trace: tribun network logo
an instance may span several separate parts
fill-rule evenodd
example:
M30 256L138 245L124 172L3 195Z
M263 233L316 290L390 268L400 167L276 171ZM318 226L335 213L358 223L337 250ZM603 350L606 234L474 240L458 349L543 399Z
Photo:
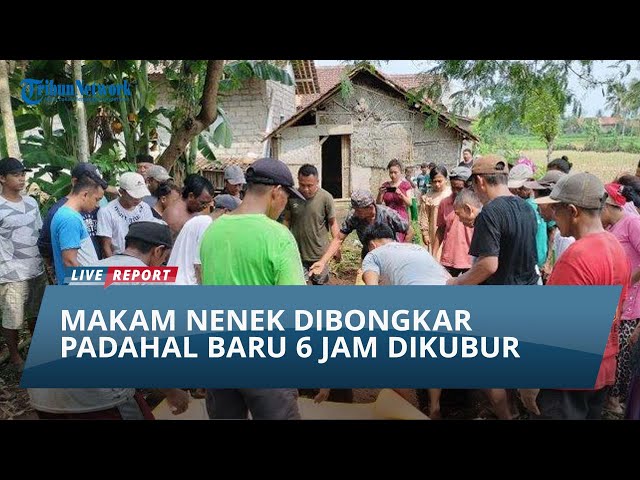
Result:
M144 267L113 266L109 267L70 267L65 269L64 285L104 285L104 289L113 284L119 284L140 285L156 283L161 284L175 283L178 269L178 266L164 267Z
M70 101L97 102L111 102L121 100L125 100L131 97L131 86L126 79L121 83L112 84L92 83L84 83L78 79L74 84L56 84L52 79L38 79L26 78L21 83L21 96L24 102L29 105L36 105L40 103L44 100L54 101L55 100ZM78 94L78 92L82 94L82 98Z

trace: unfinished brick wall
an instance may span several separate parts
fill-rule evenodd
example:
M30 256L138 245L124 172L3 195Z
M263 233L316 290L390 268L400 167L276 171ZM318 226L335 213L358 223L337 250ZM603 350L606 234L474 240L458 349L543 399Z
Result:
M321 148L318 137L300 136L300 129L304 129L307 127L300 127L296 128L288 128L283 131L282 136L279 140L279 159L286 163L296 179L298 169L305 163L312 164L318 168L320 180L322 179L321 164Z
M231 127L233 142L231 148L215 148L214 153L218 158L243 157L250 153L262 157L263 146L261 141L265 133L269 106L266 96L266 83L258 78L245 81L243 87L227 95L220 95L220 107L224 110Z
M231 158L245 158L250 154L260 158L265 152L264 137L281 123L291 117L295 112L295 87L285 85L272 81L264 81L257 79L252 79L245 82L243 87L229 94L220 96L220 106L224 111L232 129L233 142L230 148L214 148L215 155L220 159ZM157 99L157 107L162 107L172 108L175 103L166 80L159 78L154 81L158 94ZM169 134L160 130L161 144L166 147L169 142ZM165 119L166 124L171 123Z
M282 123L287 120L296 113L295 100L295 87L286 85L273 81L266 81L266 97L270 102L272 112L270 121L266 128L265 135L271 132Z

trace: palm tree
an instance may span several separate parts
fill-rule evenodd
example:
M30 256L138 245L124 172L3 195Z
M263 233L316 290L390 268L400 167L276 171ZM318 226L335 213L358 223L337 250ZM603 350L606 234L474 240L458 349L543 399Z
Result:
M612 116L622 118L622 135L624 138L626 127L626 119L628 112L627 106L628 88L621 82L616 82L608 85L606 99L606 106L611 109Z
M77 86L76 91L75 111L76 113L78 133L78 160L85 163L89 161L89 147L86 116L85 107L83 99L83 94ZM72 60L73 70L73 77L74 83L78 81L82 83L82 60Z

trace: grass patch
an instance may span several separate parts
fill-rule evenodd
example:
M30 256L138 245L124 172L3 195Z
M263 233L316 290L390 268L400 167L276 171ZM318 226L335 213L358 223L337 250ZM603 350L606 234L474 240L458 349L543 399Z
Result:
M559 150L553 152L552 158L558 158L566 154L573 166L572 173L585 172L589 172L599 177L603 182L607 183L612 181L620 175L626 173L634 174L637 166L640 155L621 152L616 152L606 153L586 151L575 151ZM543 170L546 169L546 149L533 149L520 152L535 162L537 166Z

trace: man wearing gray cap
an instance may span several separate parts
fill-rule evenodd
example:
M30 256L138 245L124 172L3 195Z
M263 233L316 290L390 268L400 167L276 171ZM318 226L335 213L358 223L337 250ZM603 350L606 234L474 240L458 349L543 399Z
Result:
M322 258L309 267L310 274L320 275L325 268L329 261L340 249L344 241L351 232L355 230L362 245L361 257L364 258L369 251L368 242L364 241L366 231L369 226L380 224L388 225L396 235L400 233L406 233L404 243L411 243L414 233L410 223L402 218L392 209L383 205L376 204L373 195L368 190L356 190L351 197L351 208L341 227L338 235L333 238Z
M214 198L214 203L215 209L211 214L201 215L197 215L186 222L177 237L170 257L167 264L170 266L178 266L178 272L175 285L196 285L201 284L201 276L200 243L205 232L212 222L222 215L236 209L242 203L238 198L227 194L222 194Z
M240 166L236 165L228 165L224 171L224 188L222 193L231 195L241 200L241 193L243 185L246 184L245 176Z
M471 267L471 258L469 254L469 249L473 235L473 228L466 227L457 216L454 209L454 202L459 193L466 187L471 174L471 169L463 166L453 167L450 172L449 177L452 194L448 197L442 200L439 206L436 222L436 239L432 250L437 253L442 243L442 250L440 262L454 278L465 272Z
M262 158L251 164L246 173L247 189L241 205L233 211L220 217L208 227L201 242L202 285L305 285L302 265L296 241L291 232L283 225L275 221L283 211L290 197L304 198L294 187L293 175L285 163L273 158ZM295 388L262 389L207 389L207 405L210 417L218 419L247 418L248 412L256 419L300 419L297 401L298 393Z
M145 196L142 200L152 208L154 207L158 200L157 191L161 183L172 180L172 178L164 167L160 165L153 165L147 169L145 178L147 186L151 195Z
M629 285L631 270L623 248L613 234L604 229L601 220L601 212L607 196L603 183L591 173L580 173L560 178L549 196L536 199L537 204L552 204L555 220L562 236L573 236L576 240L564 253L555 266L548 281L547 285L621 285L622 289L617 308L594 387L590 390L524 389L518 390L526 408L535 414L534 418L551 419L599 419L610 386L614 385L618 351L617 330L621 317L622 307Z

